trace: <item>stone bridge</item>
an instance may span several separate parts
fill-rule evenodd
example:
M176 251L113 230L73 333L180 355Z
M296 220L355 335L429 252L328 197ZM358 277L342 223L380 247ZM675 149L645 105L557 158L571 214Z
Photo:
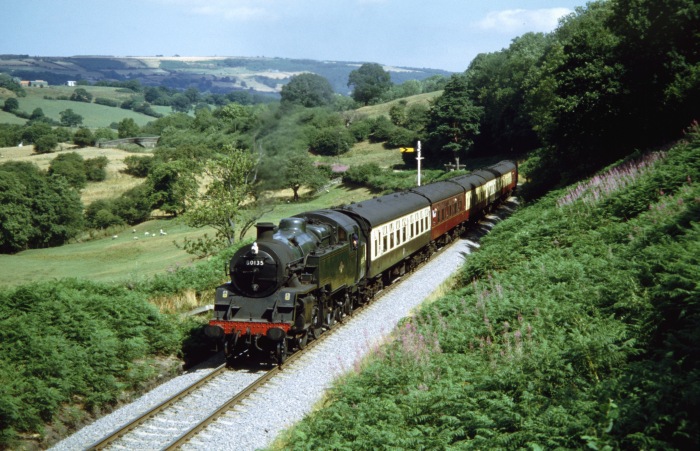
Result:
M101 148L112 147L116 147L123 144L135 144L145 148L154 148L159 140L160 136L151 136L149 137L134 137L100 142L98 145Z

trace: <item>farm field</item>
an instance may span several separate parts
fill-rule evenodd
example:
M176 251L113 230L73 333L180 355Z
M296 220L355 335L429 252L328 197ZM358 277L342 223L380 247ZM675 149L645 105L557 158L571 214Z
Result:
M18 97L19 109L30 114L37 108L41 108L46 116L58 121L60 117L59 113L69 108L83 117L83 126L90 128L109 127L111 123L118 122L126 118L132 118L140 127L155 119L154 117L135 112L130 110L91 103L62 100L52 100L60 96L69 96L79 87L57 86L51 86L43 88L26 88L27 97ZM93 98L101 97L115 100L120 102L129 99L134 93L119 92L119 88L96 86L79 86L93 95ZM22 124L27 121L2 111L0 122ZM162 114L171 113L171 107L151 106L154 110Z

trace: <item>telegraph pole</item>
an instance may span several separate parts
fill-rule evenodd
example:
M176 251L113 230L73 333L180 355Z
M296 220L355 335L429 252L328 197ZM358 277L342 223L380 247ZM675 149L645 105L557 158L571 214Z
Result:
M421 145L420 141L417 141L417 158L416 156L417 164L417 186L421 187L421 160L423 159L421 155Z

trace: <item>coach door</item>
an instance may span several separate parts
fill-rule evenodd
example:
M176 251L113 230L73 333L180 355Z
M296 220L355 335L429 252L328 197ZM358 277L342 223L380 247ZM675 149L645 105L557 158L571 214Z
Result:
M356 275L356 282L363 278L364 278L366 269L366 253L367 245L365 242L361 242L360 238L360 234L357 226L353 226L350 242L350 254L351 260L357 265L355 273Z

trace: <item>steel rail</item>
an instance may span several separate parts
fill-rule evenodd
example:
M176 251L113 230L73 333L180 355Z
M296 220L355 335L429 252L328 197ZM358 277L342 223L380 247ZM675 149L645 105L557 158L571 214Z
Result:
M109 445L166 409L175 403L189 395L192 392L210 382L226 370L226 364L222 364L216 368L210 373L184 389L173 395L118 429L89 446L86 450L97 450L104 449Z

